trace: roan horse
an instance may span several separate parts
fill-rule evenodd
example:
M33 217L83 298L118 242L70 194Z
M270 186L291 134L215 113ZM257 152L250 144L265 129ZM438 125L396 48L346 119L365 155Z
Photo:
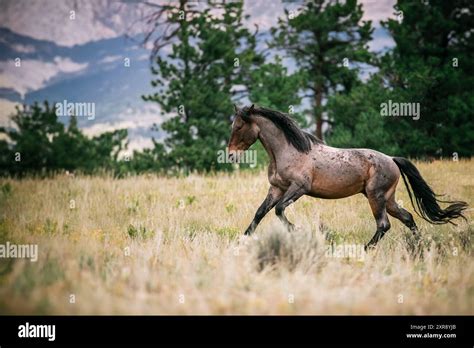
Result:
M401 173L407 188L411 202L417 214L432 224L445 224L459 217L465 218L462 213L468 207L467 203L459 201L439 201L437 196L424 180L417 169L409 160L399 157L391 157L377 151L368 149L341 149L328 146L312 135L301 130L290 117L280 112L253 106L240 109L235 106L235 115L232 127L232 132L228 146L230 160L234 161L246 150L259 139L268 153L270 160L268 175L270 186L267 197L258 209L253 220L245 232L248 236L254 231L261 220L273 207L280 220L292 231L294 225L285 217L284 209L304 195L327 199L338 199L361 193L368 199L376 224L376 232L365 248L373 248L391 227L387 213L398 219L418 237L418 231L412 214L397 204L395 197L396 188ZM444 210L439 206L439 202L451 204Z

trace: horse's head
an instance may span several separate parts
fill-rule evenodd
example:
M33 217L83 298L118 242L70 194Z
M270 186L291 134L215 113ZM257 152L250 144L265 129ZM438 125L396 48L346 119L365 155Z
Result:
M255 143L258 138L260 129L251 116L255 111L253 103L252 106L240 109L234 104L235 112L234 120L232 126L232 131L228 146L229 158L231 161L235 161L241 153L248 149L251 145Z

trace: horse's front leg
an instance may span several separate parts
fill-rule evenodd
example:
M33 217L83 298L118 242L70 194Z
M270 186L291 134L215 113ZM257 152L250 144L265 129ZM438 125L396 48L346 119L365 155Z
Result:
M287 206L293 203L302 196L308 192L308 189L303 185L295 183L292 183L276 206L275 209L276 214L279 218L287 227L291 232L294 228L294 225L288 220L284 213Z
M249 235L253 233L259 223L263 218L279 201L283 195L283 191L275 186L271 186L269 190L266 198L260 206L257 211L253 220L245 232L245 235Z

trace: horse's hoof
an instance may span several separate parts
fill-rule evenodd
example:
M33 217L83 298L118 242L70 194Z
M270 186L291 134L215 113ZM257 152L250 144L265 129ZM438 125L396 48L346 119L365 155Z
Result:
M366 252L371 251L375 249L375 245L371 244L372 245L368 244L364 246L364 251Z
M255 231L255 229L249 229L251 228L247 229L244 233L245 236L249 237L253 235Z

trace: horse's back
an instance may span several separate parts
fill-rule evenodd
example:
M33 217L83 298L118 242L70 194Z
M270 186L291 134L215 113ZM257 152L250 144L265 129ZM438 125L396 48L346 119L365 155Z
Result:
M372 181L377 182L396 182L400 174L398 168L391 157L377 151L369 149L341 149L323 145L315 147L310 155L313 163L313 179L311 195L322 198L344 198L361 192L365 193L366 185Z

